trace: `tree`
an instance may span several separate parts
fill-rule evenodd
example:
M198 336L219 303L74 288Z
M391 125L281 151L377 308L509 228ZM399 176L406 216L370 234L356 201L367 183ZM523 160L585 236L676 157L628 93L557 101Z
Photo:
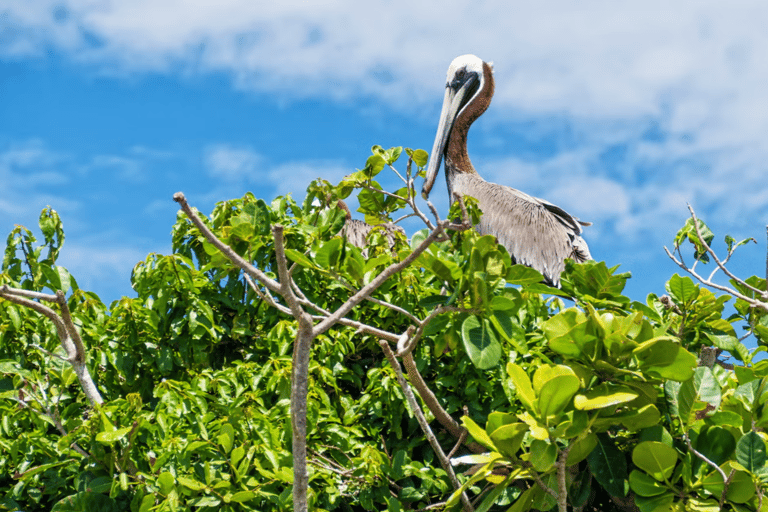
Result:
M150 255L133 269L132 284L138 296L105 305L55 262L65 238L59 217L49 208L40 215L43 245L23 226L9 234L0 280L0 446L0 506L13 510L421 510L445 505L470 510L762 510L766 478L763 404L768 362L753 360L767 339L765 279L734 281L736 316L722 318L729 295L717 296L688 277L671 276L665 296L650 295L644 304L621 295L628 276L600 262L568 265L560 289L545 286L539 272L514 264L494 239L467 228L481 215L472 198L460 198L446 220L420 212L414 201L414 180L426 162L426 152L407 150L406 173L395 170L403 150L375 147L364 168L334 185L317 179L300 205L287 195L268 204L250 195L221 203L205 218L177 195L182 211L173 230L173 255ZM346 213L337 203L356 191L363 215L372 226L365 253L342 237ZM722 271L726 265L712 253L707 229L692 213L692 220L677 234L675 252L682 267L685 243L691 241L697 263L712 255ZM404 211L426 225L409 240L384 226ZM398 173L404 186L393 193L382 190L375 177L385 169ZM733 328L743 323L760 347L748 351ZM735 366L721 363L726 352L739 361ZM729 255L740 245L726 237Z

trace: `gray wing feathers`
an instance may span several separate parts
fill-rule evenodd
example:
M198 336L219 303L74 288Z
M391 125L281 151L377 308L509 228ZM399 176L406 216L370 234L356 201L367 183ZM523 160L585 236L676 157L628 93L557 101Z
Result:
M539 199L512 188L487 182L478 176L467 174L458 174L453 181L453 191L460 194L475 197L483 209L483 215L477 228L480 233L496 236L500 244L504 245L515 262L529 266L541 272L548 282L558 286L560 274L565 268L564 260L569 257L580 263L592 259L587 245L580 235L582 231L580 221L560 208L544 200Z

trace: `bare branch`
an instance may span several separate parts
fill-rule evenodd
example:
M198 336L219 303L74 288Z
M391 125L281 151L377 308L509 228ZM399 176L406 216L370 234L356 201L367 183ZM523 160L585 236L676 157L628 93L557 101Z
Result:
M173 197L174 201L180 204L182 209L190 220L198 229L205 238L237 266L250 275L259 281L266 287L275 293L279 293L280 289L280 284L276 281L270 278L260 270L245 260L227 245L220 241L203 222L197 213L191 208L182 192L178 192Z
M251 289L263 300L269 305L273 307L284 314L291 315L292 313L291 309L281 304L277 303L273 297L268 293L262 292L253 280L250 275L244 272L243 274L244 278Z
M0 297L38 312L52 321L56 329L59 340L67 355L67 360L71 365L90 404L102 404L103 400L88 370L86 363L86 352L78 331L72 320L65 296L61 291L57 292L56 296L47 296L43 294L37 294L3 285L0 289ZM59 305L62 311L62 316L58 315L53 309L24 297L27 296L34 296L48 301L52 297Z
M366 296L365 300L392 310L397 312L405 316L415 323L421 323L421 321L414 315L408 311L398 306L382 300L370 296ZM346 288L351 291L354 292L358 291L353 285L348 282L341 276L334 272L332 274L335 279Z
M440 404L437 398L423 379L418 369L410 351L403 356L403 363L411 383L417 391L427 407L439 423L453 436L458 439L466 439L467 432L466 429L450 416ZM473 453L482 453L488 451L475 442L471 442L466 445Z
M400 262L392 264L384 270L369 283L362 288L351 297L327 318L315 326L315 334L323 333L333 325L367 297L387 280L407 267L411 265L444 231L451 224L446 221L442 221L440 225L424 239L420 245L410 254Z
M410 387L405 379L400 366L394 354L389 346L388 342L382 340L379 342L386 356L395 372L399 383L406 397L408 403L423 431L439 460L441 465L448 475L451 482L455 489L460 489L461 485L458 480L448 458L447 458L427 422ZM461 498L463 509L467 512L473 512L474 510L465 492L462 492Z
M733 289L710 281L701 276L691 268L688 268L683 262L679 260L664 246L665 251L670 259L671 259L680 267L694 277L698 281L706 286L722 291L746 302L751 306L768 311L768 304L759 300L748 297ZM759 291L760 295L764 292Z
M758 289L750 285L731 273L719 259L715 253L711 248L704 240L701 234L696 215L691 205L689 203L688 208L694 221L693 223L698 237L708 253L710 254L715 261L718 267L730 278L751 290L755 293L766 298L766 292Z
M56 328L60 340L67 338L67 331L64 322L58 314L50 308L44 305L24 297L30 294L24 290L9 287L7 284L0 287L0 296L10 301L36 311L51 320ZM71 352L65 345L64 347L69 357L71 357ZM50 296L52 301L56 301L56 296Z

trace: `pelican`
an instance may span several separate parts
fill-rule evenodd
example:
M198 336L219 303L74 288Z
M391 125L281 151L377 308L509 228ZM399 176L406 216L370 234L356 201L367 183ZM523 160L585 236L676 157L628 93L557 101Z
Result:
M351 212L346 204L343 200L337 200L338 207L345 211L346 217L345 225L343 226L341 234L351 244L362 249L363 256L367 258L367 251L368 235L372 232L375 227L363 221L352 218ZM400 227L390 222L382 225L389 244L389 248L393 250L395 246L395 232L400 232L405 238L405 231Z
M559 286L560 276L565 267L566 257L581 262L592 259L587 244L581 237L582 225L588 225L548 201L531 196L513 188L485 181L477 172L470 161L467 150L467 134L471 124L488 109L494 90L493 65L473 55L463 55L453 60L448 69L445 95L435 140L427 168L422 194L426 200L431 190L443 159L450 202L456 195L475 197L483 214L476 228L481 234L493 235L508 251L513 261L533 268L541 272L548 284Z

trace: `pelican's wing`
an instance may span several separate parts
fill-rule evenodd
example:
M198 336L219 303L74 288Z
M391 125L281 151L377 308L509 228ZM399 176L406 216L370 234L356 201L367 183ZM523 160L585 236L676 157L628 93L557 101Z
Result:
M557 206L514 189L484 181L478 175L462 174L454 177L453 190L463 195L475 197L483 211L483 215L477 227L479 232L496 236L500 244L504 245L515 262L529 266L541 272L549 283L559 285L559 275L565 267L564 260L569 257L581 262L591 258L586 242L580 237L581 227L578 220Z

